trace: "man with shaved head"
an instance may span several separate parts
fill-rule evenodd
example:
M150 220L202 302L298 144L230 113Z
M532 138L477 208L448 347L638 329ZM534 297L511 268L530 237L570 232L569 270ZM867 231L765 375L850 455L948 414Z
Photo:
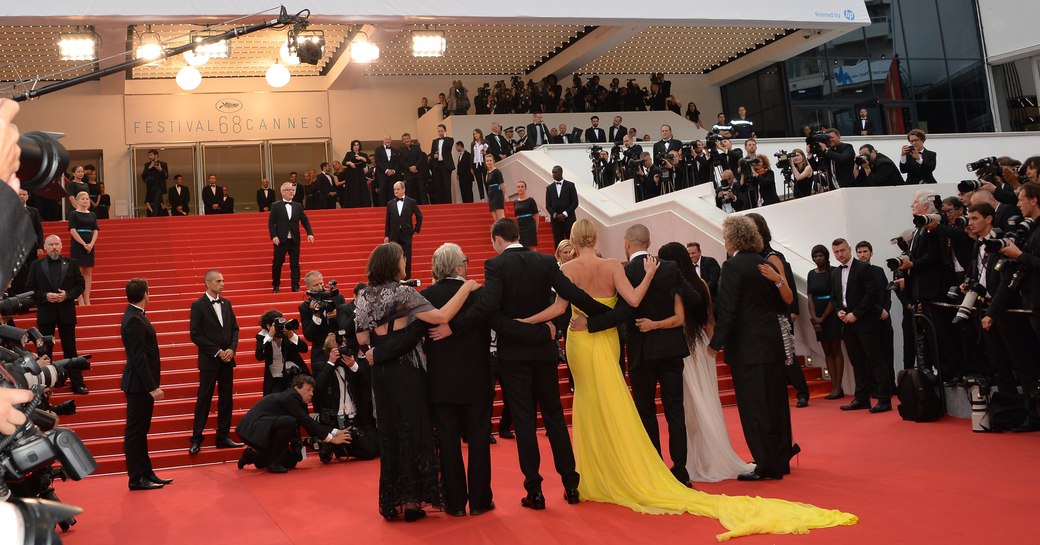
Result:
M49 235L44 242L45 256L31 265L25 289L33 291L38 310L37 319L37 327L43 335L53 335L57 328L64 358L72 358L77 356L75 330L77 321L75 300L82 294L85 288L85 282L76 260L61 255L62 245L61 239L56 235ZM81 371L69 369L68 373L72 386L72 391L77 394L88 394Z
M398 178L400 152L392 147L392 138L388 135L384 135L381 146L377 147L374 153L375 167L376 206L384 206L392 197L392 185Z

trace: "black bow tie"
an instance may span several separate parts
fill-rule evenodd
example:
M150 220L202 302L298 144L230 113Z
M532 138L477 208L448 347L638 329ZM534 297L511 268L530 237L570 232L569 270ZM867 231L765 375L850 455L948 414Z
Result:
M404 198L396 198L396 201L401 202L405 201L404 200Z
M847 265L841 265L840 264L839 269L845 269L850 267Z
M555 185L562 186L562 181L558 181L554 183L557 184Z
M211 304L217 305L221 303L221 299L211 300Z

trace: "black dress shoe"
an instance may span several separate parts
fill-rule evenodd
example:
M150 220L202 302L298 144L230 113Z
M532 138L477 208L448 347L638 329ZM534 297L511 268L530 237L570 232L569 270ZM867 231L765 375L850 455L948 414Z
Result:
M243 443L236 442L228 437L223 438L218 438L216 442L216 446L218 449L227 448L240 448L244 446Z
M445 509L445 513L453 517L463 517L467 515L467 511L463 508L461 509Z
M868 410L871 413L879 413L891 411L892 409L891 403L887 401L880 401Z
M477 516L486 513L486 512L494 510L496 506L495 506L494 502L490 502L486 507L482 508L475 509L471 507L470 512L470 516Z
M201 441L192 441L188 451L189 455L196 455L199 453L201 446Z
M503 439L515 439L515 433L508 429L500 429L499 432L499 437Z
M248 464L254 463L256 458L257 452L251 448L247 447L243 451L237 463L238 469L243 469Z
M77 386L75 386L71 388L72 393L79 395L86 395L90 392L89 391L85 386L81 385Z
M280 288L278 287L273 287L272 293L278 293L280 292Z
M145 478L142 478L129 481L128 487L130 491L139 490L147 490L160 489L165 486L162 484L153 482Z
M753 481L776 480L782 480L783 476L782 475L776 476L771 476L762 474L755 472L751 472L747 473L738 475L737 479L740 481Z
M489 440L489 444L497 444L497 439L493 436L495 435L490 435Z
M414 522L426 517L427 513L421 509L412 509L406 508L404 514L404 518L405 522ZM465 511L463 509L462 514L465 515Z
M294 292L299 292L300 290L301 289L297 286L293 286L291 291ZM425 516L424 514L423 516Z
M564 498L568 504L574 505L580 503L580 498L579 493L577 488L565 489Z
M799 408L803 408L808 406L809 405L809 401L807 397L799 397L797 400L796 407Z
M869 402L864 402L857 400L853 400L850 404L839 407L842 411L864 410L869 410L871 407Z
M529 494L521 500L522 507L529 508L535 510L545 510L545 499L541 491L533 494Z
M159 477L153 473L145 478L152 483L164 485L172 484L173 479L164 479Z
M288 472L288 469L284 466L278 463L273 463L267 466L267 472L278 474L283 474Z

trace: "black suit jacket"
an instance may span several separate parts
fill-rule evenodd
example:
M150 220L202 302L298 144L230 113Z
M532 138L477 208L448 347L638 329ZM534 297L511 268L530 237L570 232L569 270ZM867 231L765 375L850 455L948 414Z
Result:
M717 299L717 293L719 281L721 274L721 268L717 260L711 257L702 255L700 261L700 266L699 275L707 284L713 300Z
M833 176L841 187L852 187L856 184L853 175L853 169L855 157L855 151L852 145L847 143L840 143L835 149L829 149L825 152L826 164L824 165L828 170L832 168L832 163L834 169Z
M410 197L405 196L401 213L397 211L397 200L393 199L386 204L385 236L392 241L398 242L411 240L412 235L420 233L423 216L416 201ZM413 225L413 215L415 220Z
M453 157L454 151L454 139L450 137L435 138L431 143L430 152L431 161L430 166L431 170L437 169L453 171L455 168ZM438 152L438 141L443 140L442 148L443 152L439 160L434 158L434 154Z
M865 119L861 119L857 118L855 122L855 135L862 135L863 131L868 135L874 134L873 122L870 118Z
M229 195L222 197L220 203L220 213L225 214L229 214L234 213L234 198Z
M305 428L312 437L323 439L331 432L333 428L319 423L309 416L306 405L295 389L291 388L284 391L268 395L264 397L244 415L236 430L241 437L250 445L260 448L267 448L272 424L279 416L292 416L299 425Z
M171 214L175 216L182 215L189 215L190 211L190 194L189 189L185 186L181 185L179 195L178 192L178 186L174 185L169 188L168 193L168 198ZM177 211L178 206L182 207L182 212Z
M870 175L865 177L865 182L856 184L862 187L872 187L895 186L904 184L903 178L894 162L885 155L878 153L877 159L871 169ZM863 174L862 168L859 174Z
M906 179L906 183L910 185L930 183L933 184L937 182L933 174L936 167L936 153L927 149L923 149L921 153L922 161L920 165L909 153L906 157L906 161L900 163L900 171L907 174Z
M159 349L155 330L141 309L129 304L122 317L121 328L121 336L126 355L126 362L122 376L120 389L127 393L149 393L160 387L160 375L161 369Z
M576 210L579 204L576 188L573 182L563 180L562 188L558 197L555 182L550 183L546 188L545 207L550 217L558 213L566 212L568 223L574 223Z
M209 214L220 213L219 210L213 210L212 205L215 204L219 205L222 197L222 189L218 186L212 186L207 185L202 190L202 197L204 208L204 214ZM214 195L214 187L216 192Z
M338 195L336 187L332 174L327 174L323 172L319 172L316 177L314 184L316 186L314 190L316 195L321 195L317 202L317 207L321 209L335 209L338 201ZM334 197L332 193L337 193Z
M424 178L429 175L423 170L428 170L428 166L425 164L426 158L417 141L413 141L409 147L402 147L397 150L396 162L398 173L406 182L420 178ZM412 173L409 169L414 166L417 172ZM385 151L383 155L385 160Z
M848 265L849 269L848 279L846 284L843 305L842 267L835 267L831 272L831 300L836 312L842 310L853 313L856 317L856 322L851 326L867 329L877 327L881 308L881 295L878 280L870 265L852 257ZM850 323L844 326L849 327Z
M666 152L665 147L665 140L656 141L653 147L654 160L657 161L660 157L668 152L681 149L682 145L681 141L674 139L668 140L668 148Z
M270 370L273 360L273 351L277 348L272 339L264 343L266 330L262 330L255 336L256 346L254 355L258 361L264 362L263 388L265 395L271 392L273 377ZM301 354L308 352L309 348L302 335L297 334L297 342L295 343L283 337L281 347L277 347L281 352L283 365L287 367L290 362L296 364L303 374L311 374Z
M871 272L877 283L880 297L879 303L882 310L889 312L891 311L892 291L888 289L889 279L884 269L876 265L868 264Z
M271 188L265 189L261 188L256 191L256 200L259 212L269 212L272 205L275 201L275 190Z
M624 137L627 133L628 129L622 125L615 127L613 125L607 128L608 139L616 143L622 143Z
M488 146L486 153L493 155L496 159L496 161L506 156L512 155L512 147L508 139L503 136L504 135L491 133L485 139L485 141Z
M223 318L223 328L221 325L215 310L216 305L212 304L207 293L193 302L190 309L190 336L192 341L198 348L198 368L203 371L213 371L226 364L215 355L221 350L230 349L236 352L239 339L239 327L231 303L222 297L220 305ZM228 364L234 367L235 363L233 358Z
M386 148L383 146L379 146L374 151L375 172L377 179L384 179L388 178L386 170L390 169L396 171L395 175L388 177L394 181L400 173L400 168L399 164L400 156L400 152L392 147L390 149L390 158L387 157Z
M292 209L292 217L288 216L287 205L280 200L273 204L268 221L269 235L271 239L278 237L282 245L288 240L296 243L300 242L300 226L301 222L308 235L314 235L303 205L295 202L289 205Z
M474 164L473 161L472 153L468 151L463 151L461 156L453 151L453 157L458 158L457 169L457 173L458 179L462 182L471 182L475 179L475 175L473 171ZM490 145L488 149L490 153Z
M939 232L928 232L922 228L918 230L911 242L909 257L914 266L906 272L905 290L911 301L918 301L931 300L943 297L953 280L952 275L952 266L948 267L944 262L942 253L943 237Z
M358 427L375 427L375 421L372 408L371 368L365 360L357 360L357 372L345 367L345 377L348 393L356 408L355 420ZM315 376L315 393L314 402L322 413L328 412L334 416L339 414L340 392L339 382L336 376L336 366L327 362L316 363Z
M45 240L41 216L39 210L31 206L26 206L25 209L28 216L32 224L36 238L36 243L35 248L42 251Z
M524 149L530 150L535 148L537 139L536 124L532 123L527 125L526 132L526 141L524 147ZM546 144L551 143L552 136L550 134L548 127L543 123L540 124L542 131L542 144Z
M438 341L427 340L425 346L428 367L429 399L431 403L470 403L489 402L494 396L494 380L491 369L489 348L491 339L489 323L483 322ZM443 279L420 292L434 307L441 308L450 300L463 285L463 281L456 279ZM482 290L478 290L467 299L460 312L464 312L473 307Z
M719 287L719 295L715 305L717 317L715 332L709 346L715 350L725 349L725 362L732 366L776 363L783 361L785 353L778 318L786 309L777 289L773 284L761 276L757 266L769 263L759 255L752 252L740 252L723 263Z
M50 323L73 324L77 323L75 301L83 292L85 288L85 282L78 265L77 261L71 258L59 257L61 272L61 281L56 286L49 275L48 256L44 256L31 264L25 289L34 291L34 299L37 305L37 323ZM57 292L63 289L66 293L66 300L60 303L51 303L46 300L46 293Z
M590 127L585 130L585 141L589 143L603 143L607 142L607 132L601 127Z

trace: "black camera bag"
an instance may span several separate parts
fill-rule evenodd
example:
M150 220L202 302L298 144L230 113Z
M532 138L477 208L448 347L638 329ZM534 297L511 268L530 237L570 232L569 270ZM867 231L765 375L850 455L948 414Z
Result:
M897 394L899 401L898 411L902 419L917 422L931 422L939 419L943 412L940 398L936 391L938 380L931 371L920 367L901 370L898 375L897 382Z

